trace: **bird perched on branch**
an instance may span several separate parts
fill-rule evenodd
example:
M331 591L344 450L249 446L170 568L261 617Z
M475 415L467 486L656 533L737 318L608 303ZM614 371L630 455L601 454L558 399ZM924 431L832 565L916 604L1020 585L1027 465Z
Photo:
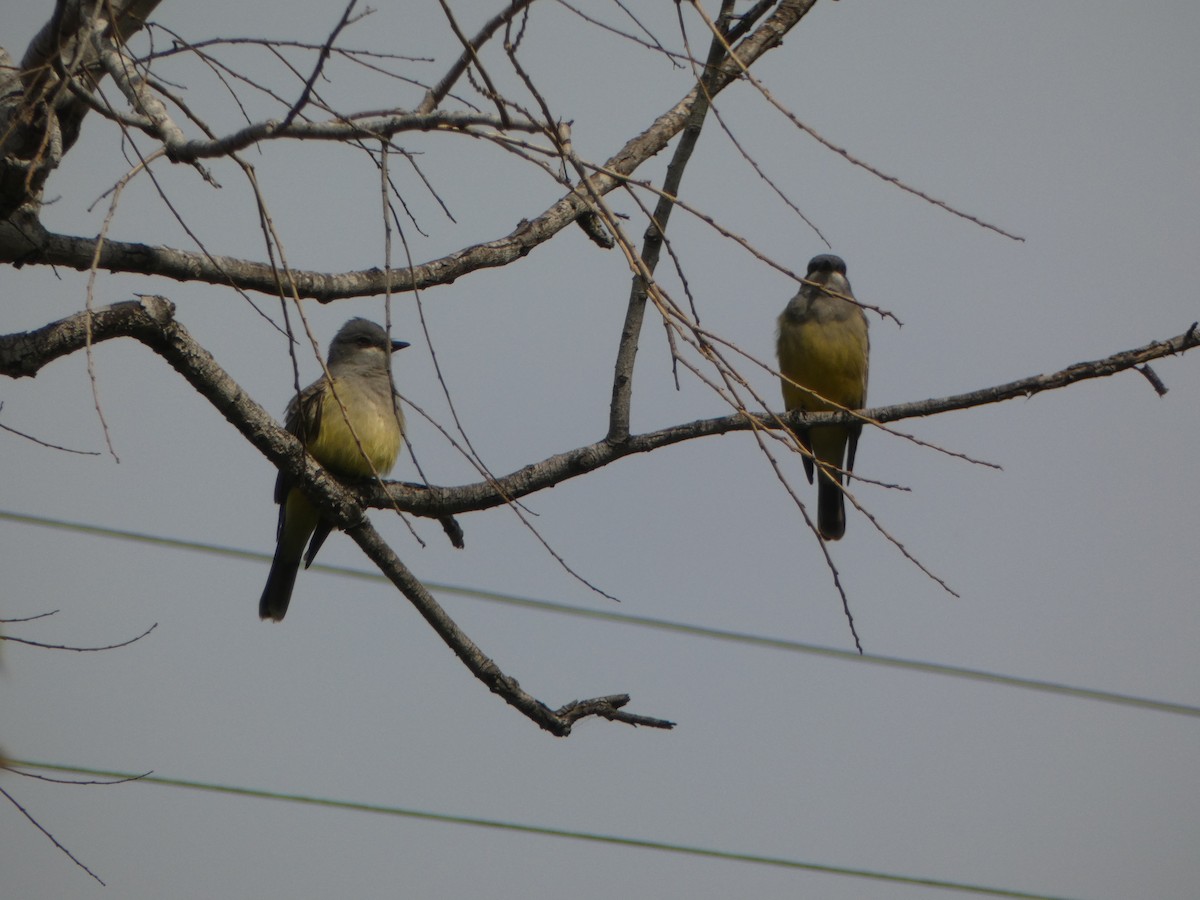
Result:
M384 328L364 318L353 318L343 325L330 344L326 367L328 372L293 399L286 410L285 427L296 436L316 461L338 478L365 478L386 475L396 463L403 441L405 421L391 382L390 353L409 346L406 342L391 340ZM300 489L292 486L281 471L276 481L275 500L280 506L276 551L259 606L260 618L281 621L287 610L300 564L310 565L333 525L323 519Z
M809 263L805 282L778 318L777 350L783 397L786 409L816 412L863 408L866 400L869 348L868 323L862 308L855 303L842 258L827 254L814 257ZM861 424L805 427L793 430L804 453L804 468L810 484L814 480L814 459L818 470L818 530L825 540L839 540L845 533L843 475L853 469Z

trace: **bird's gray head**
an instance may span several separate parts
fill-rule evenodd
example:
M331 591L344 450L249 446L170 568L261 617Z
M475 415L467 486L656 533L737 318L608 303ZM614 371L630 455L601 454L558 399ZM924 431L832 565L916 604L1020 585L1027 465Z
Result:
M835 255L829 254L822 254L812 258L808 264L806 278L810 282L826 286L831 290L838 293L849 294L850 288L846 273L846 265L843 259Z
M807 273L810 277L817 273L827 273L834 272L846 276L846 265L843 259L835 255L829 254L821 254L812 258L808 264Z
M410 346L407 342L391 340L385 330L377 324L364 318L354 318L346 322L333 338L329 348L328 363L331 367L348 364L358 366L380 367L386 370L391 352Z

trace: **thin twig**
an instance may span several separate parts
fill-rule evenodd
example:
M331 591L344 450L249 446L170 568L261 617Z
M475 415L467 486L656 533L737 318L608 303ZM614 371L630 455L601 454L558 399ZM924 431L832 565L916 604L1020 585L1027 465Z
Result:
M57 614L61 611L56 609L50 611L25 617L15 618L0 618L0 624L7 624L24 623L34 621L52 616Z
M0 786L0 793L30 822L42 833L64 854L73 862L102 886L106 886L105 882L94 872L75 856L44 827L14 798Z
M0 422L0 429L28 440L39 445L47 448L80 455L86 455L97 456L101 455L99 451L84 451L66 447L45 441L26 433L6 425ZM3 403L0 401L0 410L3 410Z
M16 775L35 780L58 784L85 786L113 786L141 780L153 774L153 770L140 774L106 780L84 780L60 778L24 771L11 764L0 767Z
M66 650L78 652L95 652L120 648L134 643L149 635L157 626L156 622L142 633L130 639L119 643L101 646L89 647L83 647L67 645L56 645L34 641L9 635L0 634L0 640L5 640L40 648L47 649Z
M796 127L850 163L865 170L879 178L943 210L1017 242L1024 242L1024 238L958 209L907 184L895 176L889 175L853 155L846 149L831 142L803 122L775 98L762 82L751 73L748 66L742 63L737 54L731 51L731 56L740 67L743 74L768 102L787 118ZM709 18L697 0L692 0L692 5L705 21L716 38L721 38L720 27Z
M313 92L316 81L322 74L325 64L329 58L333 44L342 31L350 24L352 12L358 0L350 0L338 22L322 46L312 72L307 80L299 97L293 106L289 109L280 126L285 131L308 103Z
M438 106L471 63L477 62L479 50L498 30L531 4L534 0L511 0L506 8L489 20L471 41L465 41L463 52L440 82L428 92L416 111L422 114L431 113Z

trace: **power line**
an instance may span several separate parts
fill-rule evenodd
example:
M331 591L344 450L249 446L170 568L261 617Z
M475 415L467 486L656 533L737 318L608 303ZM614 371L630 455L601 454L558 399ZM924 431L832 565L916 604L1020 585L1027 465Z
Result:
M1200 718L1200 707L1196 706L956 666L882 655L862 654L849 650L662 619L572 606L565 604L427 581L426 586L434 592L455 595L522 608L653 629L774 650L818 656L974 681L1191 717ZM224 546L147 534L0 510L0 519L25 524L253 561L270 561L270 554ZM338 576L386 582L380 572L316 563L311 569Z
M494 829L526 834L555 837L721 860L956 891L972 894L1023 900L1069 900L1067 898L951 881L824 864L786 858L736 852L661 841L606 834L570 830L506 821L263 790L152 775L142 775L39 762L12 760L8 766L14 768L28 768L125 781L141 782L179 788L286 802L444 823Z

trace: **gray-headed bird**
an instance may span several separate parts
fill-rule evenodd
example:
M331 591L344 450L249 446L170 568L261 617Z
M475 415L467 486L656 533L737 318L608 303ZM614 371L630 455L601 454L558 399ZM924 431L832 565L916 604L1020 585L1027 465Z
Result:
M843 259L829 254L814 257L808 264L806 281L778 318L777 350L785 408L816 412L863 408L866 401L869 349L868 322L862 309L854 302ZM842 474L853 469L861 424L797 428L794 435L805 450L804 465L809 482L813 482L815 457L818 470L818 530L825 540L839 540L846 532Z
M353 479L384 475L393 468L404 440L404 418L390 380L390 354L410 345L390 339L383 327L363 318L352 318L338 331L330 345L327 361L328 376L323 376L292 399L285 413L285 428L298 438L315 460L337 478ZM276 551L258 609L261 618L281 621L286 613L301 560L307 569L332 528L299 489L291 486L281 471L276 481L275 500L280 506Z

